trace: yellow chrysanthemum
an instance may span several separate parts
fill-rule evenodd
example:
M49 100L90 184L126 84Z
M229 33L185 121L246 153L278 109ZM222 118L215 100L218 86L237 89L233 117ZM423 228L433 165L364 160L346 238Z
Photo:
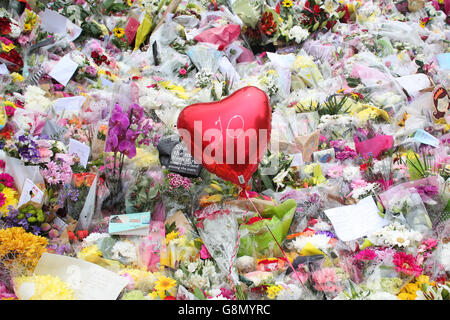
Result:
M35 275L33 276L24 276L15 278L16 291L19 299L30 300L75 300L74 292L69 285L58 277L49 275Z
M18 194L15 190L11 188L5 187L2 191L3 195L5 196L5 200L4 204L0 208L0 216L5 216L8 214L10 205L11 206L16 207L18 202Z
M84 260L89 261L94 259L91 258L100 257L102 256L102 253L96 244L89 246L82 249L77 255L78 258Z
M176 280L173 279L168 277L162 276L156 281L155 289L158 291L165 291L170 289L175 286L176 286Z
M37 236L31 233L27 232L21 227L14 227L0 230L0 260L2 260L4 265L8 267L12 266L18 263L28 269L33 269L39 260L42 254L46 251L46 247L48 243L47 239L43 237Z
M2 43L2 49L3 51L8 53L9 52L15 48L15 45L12 43L8 44L10 45L4 45L6 44Z
M274 286L276 285L272 285L267 288L267 294L270 299L274 299L283 289L284 288L280 285Z
M291 0L284 0L282 3L283 7L285 7L289 8L293 6L293 1Z
M113 31L116 37L118 38L122 38L125 34L125 32L123 28L114 28Z
M32 28L31 23L25 23L24 26L24 30L27 31L31 31Z

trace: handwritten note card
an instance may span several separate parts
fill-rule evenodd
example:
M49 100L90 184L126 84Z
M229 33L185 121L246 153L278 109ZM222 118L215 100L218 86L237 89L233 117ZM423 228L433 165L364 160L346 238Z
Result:
M123 289L128 283L127 279L113 272L92 263L83 260L57 254L43 253L34 271L38 275L53 275L68 283L74 291L76 299L81 300L115 300Z
M80 164L84 167L86 168L90 153L90 147L76 140L72 139L70 139L69 144L69 154L77 154L80 159Z
M357 204L325 210L325 213L332 223L338 237L343 241L351 241L367 235L378 230L387 225L387 221L379 216L377 206L373 199L370 196L359 201Z

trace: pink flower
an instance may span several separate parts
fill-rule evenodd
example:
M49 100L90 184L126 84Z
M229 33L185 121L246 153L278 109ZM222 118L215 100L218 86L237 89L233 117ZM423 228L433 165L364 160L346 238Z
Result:
M343 173L344 166L337 165L339 166L335 166L329 169L328 170L326 174L331 178L334 178L341 177Z
M364 260L369 261L374 260L377 256L377 255L373 250L369 249L366 249L362 250L356 255L354 257L355 260Z
M361 179L357 180L354 180L351 184L352 189L356 189L361 188L367 186L367 182Z
M211 258L211 256L208 251L205 245L202 244L202 246L200 252L200 258L202 259L206 259Z
M179 70L179 74L182 76L186 75L187 73L186 69L182 68Z
M0 183L4 185L6 187L15 189L15 187L14 178L10 175L7 173L1 173L0 176Z
M323 268L314 272L312 275L314 282L314 286L316 290L327 292L337 292L343 289L341 287L336 284L339 280L339 279L334 268Z
M422 273L423 269L418 265L416 260L414 256L410 254L408 254L404 252L398 252L394 254L394 260L393 260L395 267L396 271L408 275L414 275L417 277Z
M320 143L326 143L327 142L327 138L324 136L322 135L321 134L319 139Z
M5 204L6 200L6 196L4 194L0 192L0 207L1 207Z
M51 150L47 148L39 148L40 157L42 162L49 162L51 159L51 157L53 154L52 150Z

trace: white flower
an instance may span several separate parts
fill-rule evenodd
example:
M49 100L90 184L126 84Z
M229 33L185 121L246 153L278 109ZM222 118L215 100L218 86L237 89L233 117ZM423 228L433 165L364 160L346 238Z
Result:
M301 251L306 245L308 243L312 244L312 245L321 250L326 250L332 248L332 246L329 242L331 238L324 234L316 234L311 236L305 237L300 236L295 238L288 246L289 247L294 249L298 252L302 252Z
M360 170L359 167L353 166L347 166L347 167L343 169L343 176L346 181L351 181L356 179L359 178L360 174Z
M331 230L331 226L328 223L324 221L321 221L319 222L314 225L314 229L320 231L327 231Z
M113 247L111 251L113 255L113 259L120 260L124 260L130 263L135 262L137 262L137 255L136 248L132 242L128 241L118 241Z
M180 269L179 269L175 272L174 276L175 274L175 278L180 279L182 279L184 276L184 272Z
M190 262L192 263L189 263L188 267L188 271L191 273L194 273L196 270L198 266L198 263Z
M284 170L279 172L273 179L273 182L276 183L277 187L284 187L283 181L287 175L288 175L290 170L288 169L289 170Z
M195 287L196 286L201 288L205 288L209 287L209 280L207 277L199 275L199 274L196 273L192 275L189 280L189 283L191 287Z
M47 113L47 111L50 107L52 105L52 101L45 97L46 92L38 86L28 86L26 90L24 95L25 109L30 111L34 111L42 113Z
M87 237L83 239L82 246L83 247L87 247L92 245L96 242L101 239L110 237L111 236L107 233L92 233L87 236Z
M336 11L339 6L340 5L333 0L325 0L323 5L322 6L325 12L326 12L331 15L332 14L336 13Z
M290 31L289 32L289 38L295 40L295 42L300 43L307 39L309 35L309 34L308 30L305 29L300 26L296 25L297 26L292 27Z
M403 247L407 247L422 240L423 236L419 231L410 230L405 226L398 222L394 222L372 234L367 237L373 244L378 245L385 245Z

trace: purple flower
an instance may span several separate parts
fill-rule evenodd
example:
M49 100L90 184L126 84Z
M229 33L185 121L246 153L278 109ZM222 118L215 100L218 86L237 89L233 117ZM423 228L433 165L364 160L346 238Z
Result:
M134 116L137 122L141 120L143 116L144 110L142 107L135 103L131 105L129 109L129 114Z
M127 129L130 123L128 118L124 113L120 112L113 112L110 121L110 127L118 126L123 129Z
M127 140L124 140L119 143L119 151L125 155L130 159L132 159L135 155L136 157L136 148L135 144Z

